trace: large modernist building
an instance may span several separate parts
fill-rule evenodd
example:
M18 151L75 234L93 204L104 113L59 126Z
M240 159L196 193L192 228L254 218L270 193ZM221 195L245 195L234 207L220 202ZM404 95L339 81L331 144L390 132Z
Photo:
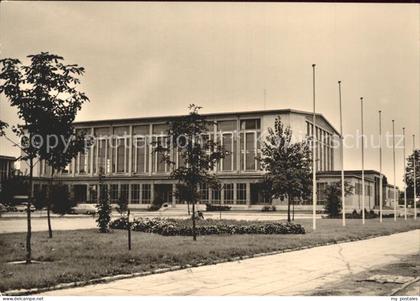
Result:
M107 187L112 202L116 202L121 197L127 198L131 207L148 207L153 201L170 203L173 207L183 203L174 194L176 181L170 178L170 167L159 159L150 142L159 140L166 131L168 121L175 116L166 116L162 117L151 117L77 122L76 126L78 130L82 130L93 137L95 143L86 153L78 155L63 173L55 176L55 180L67 185L72 196L79 202L95 203ZM272 128L276 117L280 117L283 123L291 128L294 139L301 140L313 134L312 113L287 109L228 113L206 114L205 118L215 122L208 134L218 140L228 152L226 156L214 170L221 182L221 189L213 189L209 187L200 187L201 201L217 204L227 204L235 207L250 208L264 205L265 201L261 193L261 182L264 172L260 170L259 163L256 158L260 152L261 143L267 133L268 128ZM340 135L322 114L317 114L316 124L317 146L317 170L319 182L319 205L323 206L322 189L327 182L340 179L336 171L340 169L340 149L335 142ZM43 182L49 177L49 168L42 160L34 172L38 179L35 189L41 189ZM365 182L370 188L366 190L371 193L378 190L376 178ZM178 154L174 151L171 155L178 166L182 163ZM377 203L376 198L370 202L366 202L366 207L373 208ZM273 204L278 205L285 204L283 200L273 200ZM356 200L347 206L359 208ZM302 205L309 204L311 201L304 201Z

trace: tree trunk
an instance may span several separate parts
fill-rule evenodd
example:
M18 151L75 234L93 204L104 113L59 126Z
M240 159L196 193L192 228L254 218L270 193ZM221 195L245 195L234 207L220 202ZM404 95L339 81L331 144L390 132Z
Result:
M30 158L30 165L29 186L29 196L27 206L27 225L26 246L26 252L27 250L26 257L26 264L30 264L31 262L31 210L30 212L32 202L33 192L33 158Z
M52 168L50 180L49 187L49 191L47 209L47 218L48 228L49 238L51 238L53 237L52 230L50 214L51 209L52 197L53 185L53 181L54 169Z
M187 201L187 205L188 215L190 215L190 206L189 201Z
M295 203L293 198L292 203L292 219L294 222L295 212Z
M290 198L291 197L287 196L288 202L287 217L288 222L292 221L291 220L290 207Z
M195 203L193 200L192 207L192 228L193 240L196 241L196 227L195 210Z

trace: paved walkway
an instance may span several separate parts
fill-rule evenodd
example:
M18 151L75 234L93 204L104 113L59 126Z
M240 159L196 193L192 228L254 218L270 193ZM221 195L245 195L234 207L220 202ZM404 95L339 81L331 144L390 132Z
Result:
M420 240L420 229L402 233L360 241L315 248L299 251L255 258L241 261L208 266L116 281L108 283L48 292L44 295L299 295L309 292L323 284L339 280L349 274L362 272L375 266L387 264L398 261L401 257L419 252Z
M95 218L91 217L55 217L51 218L52 228L54 230L75 230L84 229L95 228L96 226ZM2 218L0 221L0 233L10 233L27 232L27 222L25 218ZM31 218L32 232L44 231L48 231L48 226L46 218Z

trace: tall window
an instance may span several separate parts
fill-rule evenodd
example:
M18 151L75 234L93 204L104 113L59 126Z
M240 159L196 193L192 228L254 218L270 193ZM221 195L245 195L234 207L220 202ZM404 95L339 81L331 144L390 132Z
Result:
M161 145L165 147L167 146L165 136L166 138L168 126L165 124L154 124L153 127L153 136L152 140L153 144ZM155 152L153 148L152 155L152 165L153 169L152 170L153 172L162 173L169 172L169 167L167 163L165 162L163 154Z
M224 203L229 204L233 204L234 194L234 190L233 183L227 183L229 184L224 184Z
M237 186L237 204L246 204L247 193L246 188L246 183L238 183Z
M133 130L134 140L132 154L133 158L132 161L133 165L132 170L136 173L148 173L149 151L149 145L150 141L148 140L149 134L150 125L136 125L138 126L133 126Z
M260 119L248 119L246 120L241 120L240 149L241 147L241 170L254 171L258 169L257 161L256 157L258 156L259 148L259 143L257 143L259 137L260 131Z
M129 128L126 126L119 127L114 127L113 132L114 137L113 137L111 146L112 150L112 172L120 173L124 173L128 172L129 156L129 144L130 146Z
M222 146L225 151L225 156L220 163L222 171L231 171L235 169L235 153L236 155L235 148L236 142L234 138L234 134L237 130L237 124L236 120L225 120L221 121L218 121L217 126L217 130L219 134L219 138Z

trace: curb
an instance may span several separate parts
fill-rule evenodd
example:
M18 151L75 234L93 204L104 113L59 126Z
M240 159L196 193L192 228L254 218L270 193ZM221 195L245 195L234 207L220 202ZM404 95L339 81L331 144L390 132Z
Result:
M416 282L420 281L420 277L416 277L416 278L406 283L399 288L396 289L391 292L390 296L394 296L404 289L412 284L414 284Z
M54 286L49 287L26 289L8 290L10 291L1 292L0 295L9 296L19 296L39 294L44 292L63 289L81 287L89 285L107 283L118 280L128 279L136 277L140 277L187 269L197 267L237 261L267 256L275 255L297 251L318 247L332 245L340 243L346 243L393 235L396 234L408 232L413 230L382 235L370 235L360 239L354 238L355 239L335 240L324 243L320 243L299 247L274 251L241 256L231 257L223 259L215 260L209 263L203 262L191 265L190 263L182 266L174 266L166 268L162 268L149 271L132 273L130 274L122 274L93 279L89 280L58 284ZM410 283L397 290L396 293L412 283ZM416 281L420 280L420 277L418 277Z

